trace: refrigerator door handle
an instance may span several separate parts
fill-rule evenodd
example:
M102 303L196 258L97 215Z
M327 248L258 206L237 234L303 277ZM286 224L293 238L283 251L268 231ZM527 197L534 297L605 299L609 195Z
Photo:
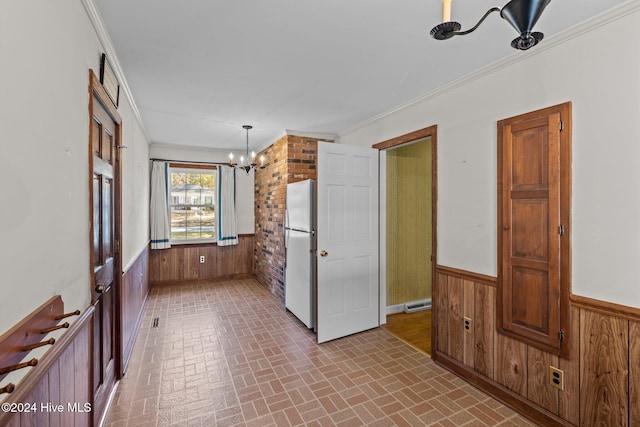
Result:
M289 232L291 231L287 228L286 227L284 231L285 235L285 241L284 243L285 249L288 248Z

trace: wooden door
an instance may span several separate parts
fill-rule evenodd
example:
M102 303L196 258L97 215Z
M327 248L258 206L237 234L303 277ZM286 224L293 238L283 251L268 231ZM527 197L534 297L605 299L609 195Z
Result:
M335 339L379 326L378 234L378 150L364 147L318 142L318 148L317 223L318 271L317 294L317 339L319 343Z
M569 232L567 186L564 182L570 174L569 165L562 164L571 153L566 139L562 141L561 134L565 122L558 110L545 110L499 122L499 203L498 207L499 261L498 323L502 331L546 350L561 354L566 351L566 340L563 334L568 333L568 273L562 271L569 268L568 261L562 262L567 256Z
M94 425L98 425L101 418L104 414L110 395L115 385L118 374L118 324L117 320L118 308L117 290L120 267L118 240L119 234L119 175L118 148L120 137L120 119L110 103L109 97L104 97L99 84L91 90L90 132L91 204L91 235L92 303L95 308L93 331L92 373Z

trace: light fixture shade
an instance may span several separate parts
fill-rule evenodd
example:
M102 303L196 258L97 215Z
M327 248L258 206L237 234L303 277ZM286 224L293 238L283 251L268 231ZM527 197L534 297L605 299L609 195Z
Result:
M534 26L540 17L543 11L550 2L552 0L512 0L502 8L500 13L501 17L507 21L522 35L530 34Z
M543 39L544 34L540 32L533 32L532 30L544 10L551 0L510 0L502 9L495 7L489 9L473 27L465 31L461 31L461 26L458 22L448 21L435 26L430 32L431 36L437 40L445 40L457 35L466 35L476 30L489 14L499 11L502 18L511 24L520 35L510 43L512 47L521 50L526 50L534 46Z

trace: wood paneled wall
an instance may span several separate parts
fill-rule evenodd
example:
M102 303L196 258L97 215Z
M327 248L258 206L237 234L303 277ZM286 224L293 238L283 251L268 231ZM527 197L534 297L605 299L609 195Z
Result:
M151 285L174 284L186 281L209 280L237 277L249 277L253 275L254 235L240 235L238 245L230 246L219 246L214 244L200 245L182 245L174 246L168 249L156 250L151 250L149 257L149 276ZM200 264L200 256L205 256L205 262Z
M386 155L387 198L386 209L386 232L388 237L386 247L387 273L386 277L387 305L394 305L431 298L432 265L431 260L432 236L431 175L431 137L411 144L387 150Z
M0 426L18 427L35 426L55 426L84 427L92 425L92 417L91 406L85 408L85 404L92 405L92 394L90 388L90 357L94 308L90 306L70 328L40 360L21 382L16 385L16 390L7 397L6 403L26 403L35 404L36 411L16 413L0 411ZM63 410L57 412L42 410L42 403L50 403L55 406L62 405Z
M122 341L121 345L122 351L122 371L125 372L131 355L141 320L149 289L149 259L148 254L149 250L147 245L128 270L123 273L120 296L121 306L121 335Z
M495 327L496 297L495 293L496 279L489 277L438 266L434 288L434 327L435 343L433 355L435 361L447 367L543 425L610 426L640 426L640 407L637 403L640 389L640 310L629 309L624 312L610 308L610 304L595 301L574 303L571 308L571 354L569 359L561 358L498 333ZM554 388L549 385L549 365L564 370L564 391ZM472 327L468 333L463 330L463 316L472 319Z

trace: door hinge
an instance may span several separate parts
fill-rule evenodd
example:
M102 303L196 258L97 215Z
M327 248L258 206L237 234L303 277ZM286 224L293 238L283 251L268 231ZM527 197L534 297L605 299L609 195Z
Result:
M119 240L116 239L115 242L115 253L118 254L120 253L120 244Z
M559 330L558 335L559 340L561 343L564 342L565 336L565 332L563 330Z
M565 121L561 120L559 122L559 130L562 131L564 130L564 122Z
M562 225L560 225L559 228L559 234L560 236L564 236L565 232L564 226Z

